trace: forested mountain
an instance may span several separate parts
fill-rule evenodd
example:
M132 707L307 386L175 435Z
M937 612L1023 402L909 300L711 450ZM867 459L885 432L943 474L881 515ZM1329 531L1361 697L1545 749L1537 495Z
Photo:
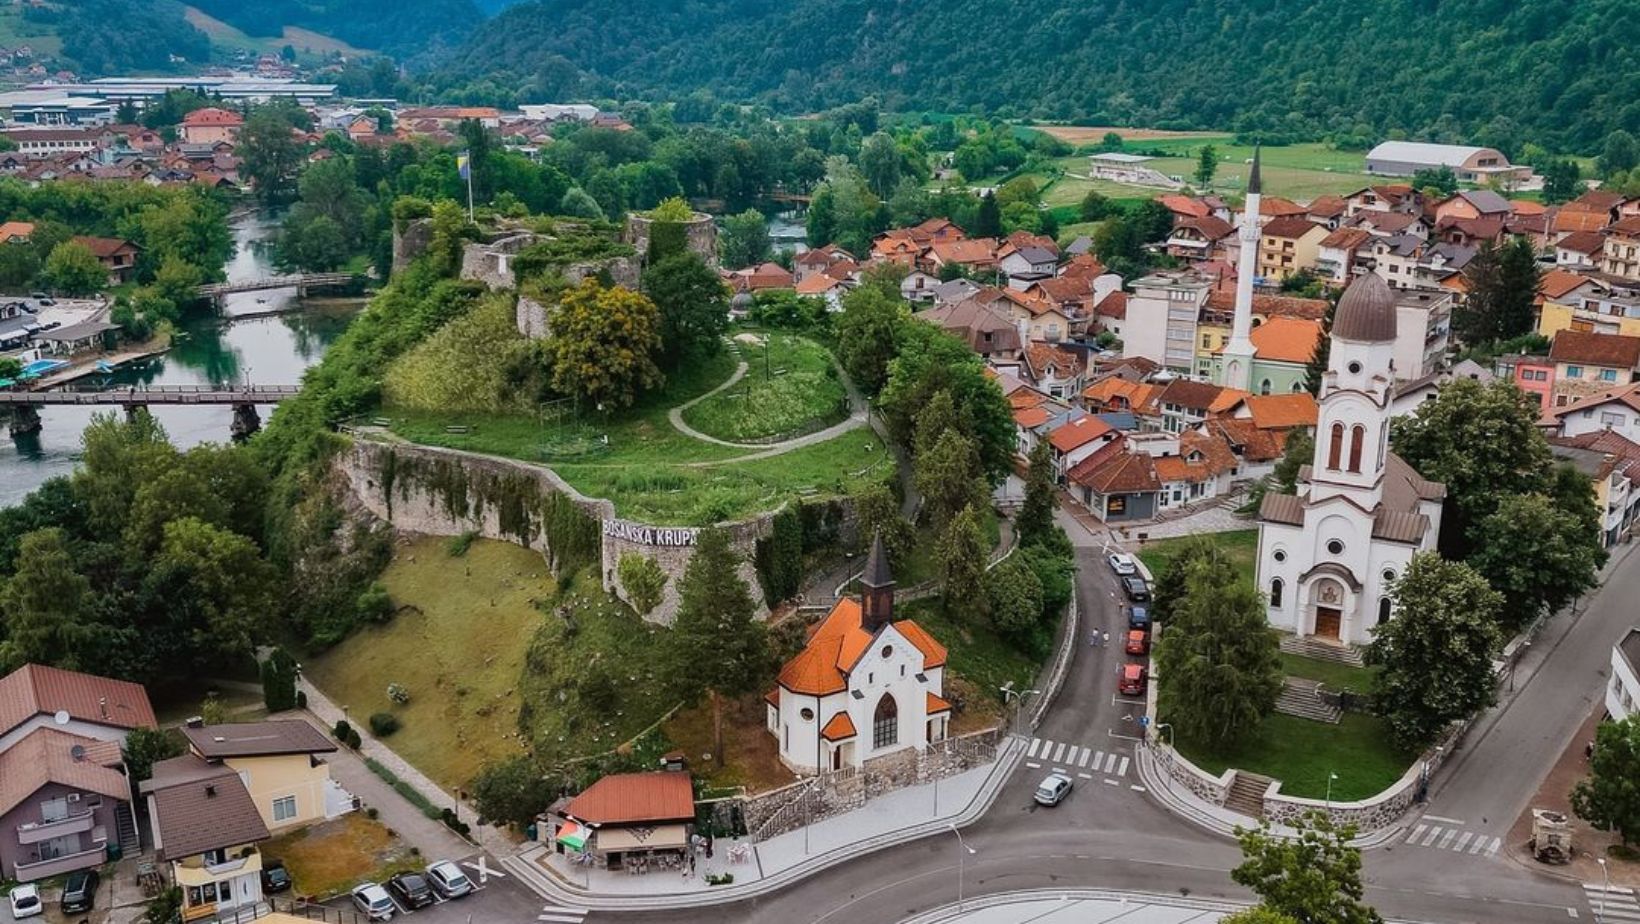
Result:
M1001 114L1153 126L1226 128L1284 134L1378 136L1393 128L1437 141L1476 137L1488 124L1552 147L1589 151L1613 128L1640 130L1640 22L1631 0L1163 0L804 0L534 0L507 9L477 29L436 81L447 90L481 80L538 100L583 95L678 97L702 89L726 99L762 99L789 111L816 109L875 95L889 108L958 110L977 105Z
M173 0L78 0L74 3L23 7L22 17L32 26L45 27L61 37L63 56L88 75L170 68L172 54L192 62L203 62L209 54L209 38L186 21L182 4Z
M298 26L342 40L355 47L386 52L407 58L433 53L458 43L485 19L474 0L254 0L193 0L195 7L255 37L279 36L284 26Z

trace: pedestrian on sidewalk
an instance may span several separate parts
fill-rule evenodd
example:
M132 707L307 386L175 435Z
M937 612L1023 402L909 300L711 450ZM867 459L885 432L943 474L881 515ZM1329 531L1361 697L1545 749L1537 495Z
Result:
M1108 647L1110 642L1110 633L1107 631L1102 634L1102 647Z

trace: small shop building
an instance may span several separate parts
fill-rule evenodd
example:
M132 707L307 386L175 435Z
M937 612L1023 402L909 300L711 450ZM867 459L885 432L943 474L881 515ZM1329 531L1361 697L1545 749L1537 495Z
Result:
M688 771L661 771L609 775L601 779L580 794L553 807L551 815L553 850L567 856L585 856L597 867L618 870L634 864L686 859L694 831L695 810L692 780Z

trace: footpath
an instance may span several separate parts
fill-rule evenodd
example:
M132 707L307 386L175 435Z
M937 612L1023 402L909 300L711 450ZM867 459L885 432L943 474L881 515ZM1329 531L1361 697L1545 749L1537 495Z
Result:
M966 826L985 814L1024 755L1025 740L1011 736L999 745L997 761L940 781L902 789L876 797L858 810L826 818L755 845L723 840L714 845L713 857L698 864L693 877L672 871L632 875L576 865L541 843L502 859L502 866L547 900L565 906L608 911L643 911L722 904L770 893L837 864L893 846ZM731 884L712 886L704 882L707 874L732 874Z

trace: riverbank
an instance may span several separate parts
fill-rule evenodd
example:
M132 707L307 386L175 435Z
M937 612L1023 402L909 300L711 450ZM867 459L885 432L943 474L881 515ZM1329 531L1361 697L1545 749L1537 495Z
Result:
M142 343L127 345L119 350L82 354L70 358L69 365L31 383L30 390L36 391L53 389L96 374L111 374L99 364L105 364L116 373L134 364L169 352L171 345L170 334L159 334Z

